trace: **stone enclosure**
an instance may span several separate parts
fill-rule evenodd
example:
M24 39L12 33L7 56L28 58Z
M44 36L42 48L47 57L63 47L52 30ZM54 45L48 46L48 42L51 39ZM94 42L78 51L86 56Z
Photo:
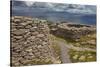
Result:
M56 24L51 24L50 27L51 33L59 37L61 37L67 39L76 40L80 39L81 36L83 36L97 32L96 31L96 27L91 25L84 25L80 24L66 23L54 23Z
M12 17L11 18L11 65L13 66L28 65L43 64L50 64L55 62L53 61L52 60L52 53L51 55L49 44L50 46L48 38L49 30L48 26L45 20L39 20L35 18L27 17L18 16L14 16Z

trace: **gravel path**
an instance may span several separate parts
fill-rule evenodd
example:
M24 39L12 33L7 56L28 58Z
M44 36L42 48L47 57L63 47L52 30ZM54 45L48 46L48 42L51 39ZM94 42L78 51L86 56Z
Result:
M54 41L57 42L60 47L61 51L61 59L62 63L70 63L70 61L71 63L70 58L68 53L69 49L73 49L77 51L91 51L96 52L96 50L94 49L88 48L76 47L71 44L67 44L61 41L56 41L58 40Z
M57 39L53 40L54 43L55 41L60 48L61 50L61 57L60 55L61 59L61 62L64 63L71 63L69 53L68 55L69 49L73 49L77 51L91 51L96 52L96 50L95 49L87 48L82 47L84 48L81 47L77 47L72 45L73 44L68 44L64 42L59 40L58 38L58 40Z
M69 50L66 46L66 45L60 42L59 42L58 46L59 44L61 51L61 59L62 63L70 63L71 61L70 60L69 53L68 55Z

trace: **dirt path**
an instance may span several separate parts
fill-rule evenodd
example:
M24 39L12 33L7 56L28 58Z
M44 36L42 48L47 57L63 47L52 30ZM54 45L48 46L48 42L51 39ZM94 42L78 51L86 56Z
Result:
M69 49L73 49L77 51L91 51L96 52L96 50L95 49L87 48L82 47L84 48L80 47L76 47L71 44L66 43L58 39L54 39L53 42L56 42L58 46L59 46L61 50L61 54L60 55L62 63L70 63L71 61L70 62L70 57L68 53L69 51Z
M60 46L61 52L61 59L62 63L70 63L71 61L70 60L69 53L68 55L69 50L65 45L65 44L59 42L58 45Z
M71 61L70 62L70 57L68 53L69 51L69 49L73 49L77 51L91 51L96 52L96 50L94 49L88 48L76 47L71 44L67 44L61 41L54 41L57 42L60 47L61 51L61 59L62 63L70 63Z

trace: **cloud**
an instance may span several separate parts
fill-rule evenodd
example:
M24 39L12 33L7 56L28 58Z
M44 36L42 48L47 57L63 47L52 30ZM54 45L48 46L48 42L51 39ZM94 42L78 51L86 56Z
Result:
M32 1L24 1L24 2L27 6L31 6L36 2Z
M77 13L82 14L96 14L96 7L91 5L77 5L76 7L67 9L66 11L72 13L74 13L79 14Z
M19 7L22 6L22 4L24 4L27 5L27 8L30 8L31 7L31 8L38 8L38 9L41 9L41 11L45 9L45 11L58 11L58 12L69 12L69 13L75 13L75 14L96 14L96 6L93 6L93 5L80 5L81 4L49 3L49 2L34 2L34 1L21 1L21 3L18 2L17 4L19 4L17 6L19 6ZM25 8L24 6L23 8ZM17 1L14 1L17 2ZM21 4L21 5L20 5ZM26 11L27 11L27 10Z

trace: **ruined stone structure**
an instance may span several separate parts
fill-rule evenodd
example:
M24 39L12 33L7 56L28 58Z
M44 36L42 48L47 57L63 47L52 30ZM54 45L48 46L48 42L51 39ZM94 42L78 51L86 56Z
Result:
M96 32L96 27L89 25L76 24L68 23L55 23L57 24L52 24L50 25L51 31L51 33L55 35L61 37L69 39L68 38L75 40L80 39L80 37L86 35L91 34L95 32Z
M26 17L18 16L15 16L11 17L11 65L13 66L28 65L43 64L49 64L54 63L51 51L50 50L49 44L50 45L48 37L49 31L48 24L47 26L46 20L41 20L36 18Z

